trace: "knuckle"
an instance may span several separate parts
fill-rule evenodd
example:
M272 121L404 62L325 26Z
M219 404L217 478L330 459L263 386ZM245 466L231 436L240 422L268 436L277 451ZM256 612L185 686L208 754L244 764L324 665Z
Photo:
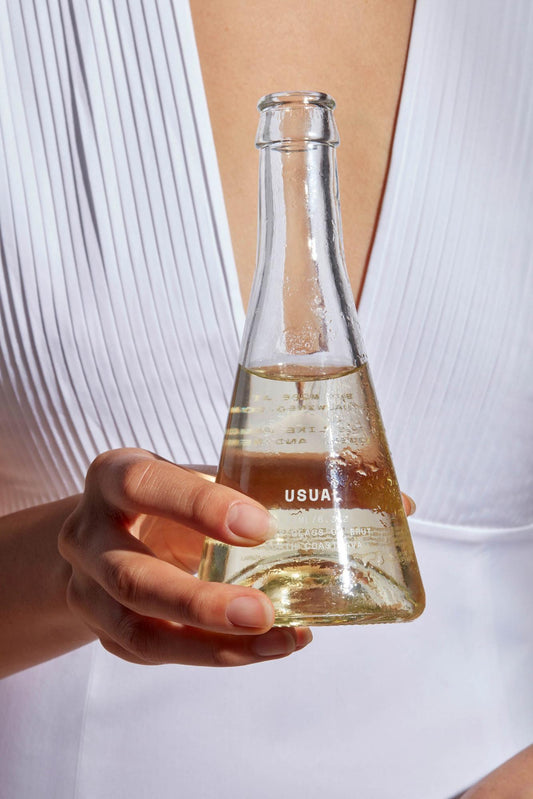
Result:
M83 605L82 593L78 585L75 580L71 578L68 583L66 590L66 602L69 610L77 612Z
M67 559L75 544L77 539L77 525L72 513L64 522L59 532L57 542L60 555Z
M217 485L202 480L194 489L191 495L191 501L190 512L192 521L196 523L200 523L205 519L208 509L212 508L217 499Z
M162 662L158 652L156 636L148 621L133 614L125 610L121 615L117 628L118 637L121 645L145 663L154 664L158 664Z
M124 654L123 648L118 645L113 639L100 632L99 637L100 642L104 649L115 656L123 658Z
M110 450L99 454L94 460L93 460L88 469L86 479L87 483L99 485L107 478L109 470L113 465L117 457L117 450Z
M121 560L113 559L106 559L105 566L104 581L110 592L114 596L122 603L127 605L136 604L142 593L142 586L144 574L144 569L140 568L135 568L129 565L124 564Z
M137 496L139 488L150 472L154 463L143 450L123 448L107 451L99 454L89 466L86 482L90 488L94 488L103 496L114 499L120 497L127 500L134 501Z
M121 495L127 503L135 504L143 490L153 483L155 462L143 459L131 461L123 465L117 477L118 488Z
M210 605L206 590L201 585L188 592L185 596L181 596L178 600L177 615L181 621L194 626L208 623L211 614L209 613Z
M211 652L211 659L213 667L219 667L223 668L232 665L228 654L227 650L215 647L212 647Z
M111 638L101 633L99 637L100 642L104 649L106 650L111 654L125 661L142 665L151 665L149 664L144 664L143 661L132 653L122 647Z
M66 518L58 534L57 541L57 545L59 553L66 561L73 562L83 546L83 542L89 527L87 520L79 507Z
M213 645L210 652L211 661L211 665L215 667L225 668L232 667L239 665L244 665L248 660L243 652L238 652L228 647Z

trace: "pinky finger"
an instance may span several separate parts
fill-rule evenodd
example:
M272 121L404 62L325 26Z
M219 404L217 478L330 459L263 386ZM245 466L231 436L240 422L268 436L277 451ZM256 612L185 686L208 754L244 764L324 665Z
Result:
M97 636L106 650L119 657L133 663L148 665L157 665L167 663L202 666L239 666L284 657L306 646L313 638L308 628L273 628L264 634L246 636L212 632L141 615L123 606L89 578L70 585L69 598L86 624Z
M246 665L285 657L306 646L312 639L311 631L306 628L273 628L264 634L253 636L227 635L184 626L177 630L175 625L164 622L156 622L163 628L168 625L170 636L168 643L170 650L165 656L165 661L191 665L218 667L230 667Z
M93 632L97 635L102 646L110 653L115 656L128 662L140 665L148 665L146 661L136 656L131 652L118 644L118 643L101 631L95 629Z
M136 629L136 641L137 645L130 643L131 648L126 648L101 630L94 630L104 648L112 654L132 663L144 665L157 665L168 663L196 666L223 667L241 666L285 657L305 647L312 639L311 631L306 628L274 628L262 635L245 637L212 633L188 627L183 627L163 621L139 618L131 623ZM150 640L150 646L138 645L141 640ZM136 615L129 610L127 614Z

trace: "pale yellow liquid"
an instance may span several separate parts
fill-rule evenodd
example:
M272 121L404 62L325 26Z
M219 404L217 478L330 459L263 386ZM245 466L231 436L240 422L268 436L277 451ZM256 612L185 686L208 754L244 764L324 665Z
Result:
M424 594L402 502L367 368L316 370L312 373L276 366L254 372L239 368L217 481L239 490L262 503L276 517L279 528L276 538L256 548L230 547L208 539L199 573L201 579L251 586L264 591L275 605L277 625L305 625L391 622L415 619L424 609Z

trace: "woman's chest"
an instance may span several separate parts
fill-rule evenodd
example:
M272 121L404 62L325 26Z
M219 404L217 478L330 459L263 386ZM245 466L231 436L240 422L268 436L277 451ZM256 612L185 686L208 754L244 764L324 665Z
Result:
M235 257L244 301L248 299L255 262L257 171L257 154L253 145L258 119L256 104L261 96L273 91L312 89L328 92L337 102L336 115L341 137L338 154L344 237L348 268L355 297L360 293L376 224L387 171L411 28L414 0L397 2L349 3L339 0L328 3L274 2L267 6L259 2L243 3L232 0L214 4L191 0L191 9L221 176Z

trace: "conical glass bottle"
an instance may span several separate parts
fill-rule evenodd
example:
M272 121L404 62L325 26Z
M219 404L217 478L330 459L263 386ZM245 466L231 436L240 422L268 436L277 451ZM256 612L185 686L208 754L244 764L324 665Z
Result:
M364 352L344 260L335 152L338 136L333 116L334 100L323 92L290 92L267 95L259 103L260 119L256 144L260 151L259 223L257 264L242 344L240 360L217 479L261 502L279 522L277 537L258 547L232 547L207 539L199 572L199 578L255 587L267 593L276 610L276 625L321 625L414 620L424 609L424 594L403 506Z

